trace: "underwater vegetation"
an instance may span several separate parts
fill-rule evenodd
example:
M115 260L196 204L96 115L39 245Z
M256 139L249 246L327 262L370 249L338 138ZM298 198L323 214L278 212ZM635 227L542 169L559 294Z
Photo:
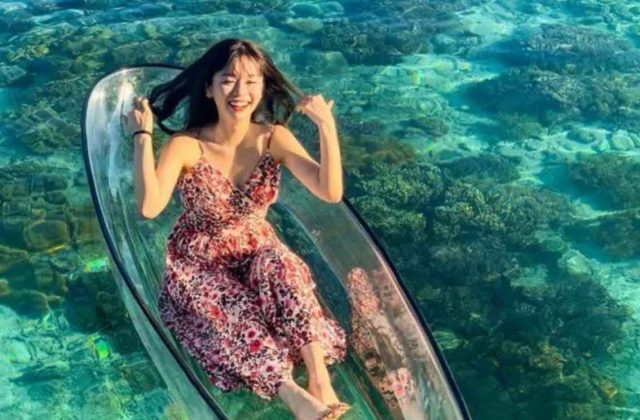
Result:
M614 378L599 372L591 366L591 360L608 357L620 350L615 347L625 336L623 325L631 317L631 311L611 298L593 273L576 265L576 256L563 245L562 238L550 234L571 227L573 210L565 197L553 191L512 184L518 176L516 160L480 154L443 164L374 164L376 174L355 181L348 193L387 246L438 337L446 337L443 349L468 402L482 418L514 417L529 418L597 418L607 412L608 405L624 405L625 399ZM542 265L548 274L537 285L522 286L530 265ZM479 401L491 398L491 403Z
M628 156L610 153L591 155L567 164L570 178L582 191L597 197L600 202L607 204L608 211L601 215L584 220L575 221L572 225L570 230L573 240L585 243L591 242L599 244L602 248L608 252L611 258L618 260L640 256L640 162Z
M633 315L628 307L611 297L593 260L630 263L640 256L640 165L634 156L610 153L610 149L629 152L640 147L640 52L639 6L629 2L599 2L591 0L512 2L465 0L419 2L406 0L348 0L337 2L242 1L218 0L151 3L125 0L43 1L0 5L0 31L6 43L0 50L0 88L20 92L17 105L0 110L4 122L0 137L9 150L25 151L37 161L7 154L0 180L0 303L33 320L62 311L75 331L108 333L109 348L100 340L91 341L97 359L142 350L111 277L80 162L80 113L87 90L102 75L122 65L163 62L186 65L201 55L215 37L237 31L241 36L263 27L257 39L278 52L273 56L309 89L332 86L340 109L338 121L347 195L379 236L429 321L475 418L562 419L597 419L617 417L611 409L630 407L636 399L602 364L619 355ZM542 148L550 145L549 136L562 134L578 145L607 144L595 153L577 153L566 159L549 146L539 163L553 162L563 167L571 194L532 183L531 156L519 149L528 139ZM159 386L148 360L117 369L140 392ZM296 120L295 132L315 157L321 156L315 126ZM439 82L426 69L440 58L446 94L428 102L423 92L433 93ZM88 400L96 404L107 394L114 413L123 405L112 386L102 388ZM283 228L304 247L305 239L292 225ZM586 215L576 203L575 195L597 210ZM23 379L46 377L47 369L25 373ZM168 406L166 416L181 419L178 407ZM482 124L491 129L486 136L473 131ZM416 67L405 66L405 59L421 58ZM383 69L399 78L379 79ZM456 81L450 72L466 69ZM408 145L403 134L420 139ZM439 145L446 145L448 154L438 155ZM301 249L313 260L312 249Z
M610 153L594 154L568 164L570 179L586 192L593 192L601 195L604 203L610 203L613 208L634 208L640 206L640 162L628 156Z

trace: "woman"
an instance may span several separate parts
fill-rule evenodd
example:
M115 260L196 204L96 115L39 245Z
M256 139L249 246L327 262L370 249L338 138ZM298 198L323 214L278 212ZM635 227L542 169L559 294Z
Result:
M322 200L336 204L342 197L342 172L336 125L331 112L334 101L327 102L319 95L303 97L296 106L291 93L301 96L260 47L248 40L226 39L214 45L200 58L171 81L155 87L147 99L137 97L125 123L134 140L134 183L140 211L144 217L154 218L166 207L177 184L184 209L168 237L165 277L158 304L162 320L186 349L201 363L215 386L226 391L249 388L262 398L272 400L277 393L298 419L336 419L351 407L340 402L332 387L327 367L346 358L346 334L336 321L325 315L315 295L315 284L307 265L281 241L265 218L268 208L276 201L280 179L280 165L285 165L301 183ZM286 126L294 110L304 113L316 123L320 134L321 165L312 158ZM153 115L163 130L173 134L162 150L155 168L152 147ZM170 131L162 122L171 116L184 100L187 106L185 128L179 132ZM292 379L293 366L304 362L309 372L309 389L300 388Z

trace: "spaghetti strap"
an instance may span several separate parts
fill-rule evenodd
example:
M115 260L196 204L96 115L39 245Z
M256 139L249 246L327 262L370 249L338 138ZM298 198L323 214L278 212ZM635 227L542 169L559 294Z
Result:
M204 151L201 140L200 139L200 132L201 128L199 129L195 129L191 131L191 132L196 139L201 152L201 157L205 156L204 155Z
M267 148L266 146L267 151L270 151L271 138L272 138L273 133L275 130L275 125L272 125L270 131L267 141Z

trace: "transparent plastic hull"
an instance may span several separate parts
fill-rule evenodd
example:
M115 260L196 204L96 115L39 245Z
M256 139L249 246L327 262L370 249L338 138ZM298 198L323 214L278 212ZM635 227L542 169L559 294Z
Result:
M283 169L281 189L276 203L271 207L268 218L282 240L307 262L313 274L321 304L338 321L348 334L349 354L345 362L330 367L333 385L342 399L354 407L343 419L452 419L469 418L465 404L427 325L383 249L346 197L338 204L329 204L317 199ZM145 96L153 85L172 79L182 69L160 65L120 69L98 81L87 98L83 118L83 145L85 164L95 208L110 254L112 271L135 326L160 373L166 381L175 400L191 418L231 418L256 419L293 417L280 400L266 401L245 390L225 393L214 387L207 379L207 374L191 357L160 320L157 304L165 267L166 238L182 210L177 193L162 215L152 220L143 219L138 213L132 181L133 171L133 144L122 132L120 115L129 109L132 95ZM153 149L156 155L166 137L156 130ZM301 385L306 379L304 368L299 367L293 372ZM178 128L181 116L177 114L173 120Z

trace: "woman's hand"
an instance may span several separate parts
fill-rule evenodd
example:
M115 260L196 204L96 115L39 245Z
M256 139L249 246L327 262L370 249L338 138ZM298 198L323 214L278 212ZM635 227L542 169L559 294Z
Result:
M133 107L128 114L123 114L123 126L126 133L130 136L135 132L139 130L145 130L153 133L153 114L150 108L147 98L142 98L137 96L133 98Z
M296 107L296 111L304 113L318 125L325 123L336 124L332 113L332 109L334 102L333 100L325 101L322 95L308 95L303 97Z

